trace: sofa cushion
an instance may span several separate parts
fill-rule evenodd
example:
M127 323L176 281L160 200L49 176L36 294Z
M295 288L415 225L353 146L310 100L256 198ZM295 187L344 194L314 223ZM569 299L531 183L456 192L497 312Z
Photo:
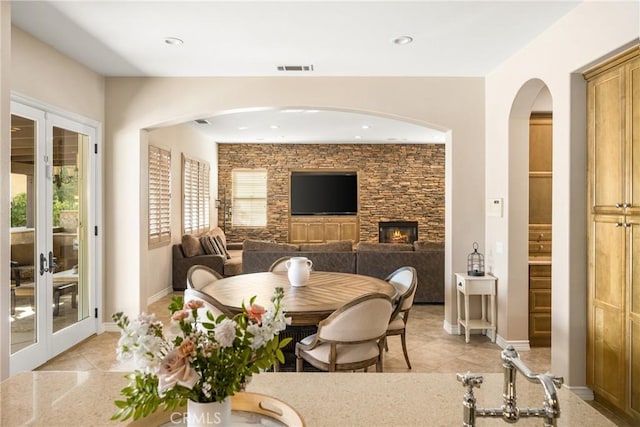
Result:
M442 243L431 242L423 241L414 241L413 245L415 251L442 251L444 248L444 244Z
M299 249L300 251L309 252L351 252L353 249L353 242L350 240L341 240L337 241L330 241L325 243L309 244L300 244Z
M243 251L249 251L284 252L295 252L299 250L298 246L290 244L269 242L268 241L252 240L248 239L243 242Z
M188 234L182 235L182 247L185 257L191 257L205 254L201 244L199 239L194 235Z
M414 248L412 244L396 243L381 243L363 242L359 242L357 246L357 251L378 252L389 252L414 251Z
M242 250L229 250L230 258L224 262L224 276L233 276L237 275L242 274L243 270L243 265Z

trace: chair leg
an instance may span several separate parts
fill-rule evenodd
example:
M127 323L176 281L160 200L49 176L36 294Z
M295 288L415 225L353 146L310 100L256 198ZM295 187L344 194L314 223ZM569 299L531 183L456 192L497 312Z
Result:
M16 298L15 294L15 290L12 286L11 291L11 315L15 315Z
M401 334L401 340L404 356L406 362L409 369L412 369L409 359L406 344L406 339L405 332L404 330Z
M296 361L296 372L302 372L303 370L303 360L301 357L297 356Z

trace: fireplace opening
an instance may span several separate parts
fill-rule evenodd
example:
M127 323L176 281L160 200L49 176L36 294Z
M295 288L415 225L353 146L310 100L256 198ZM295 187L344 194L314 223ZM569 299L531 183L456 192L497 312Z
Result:
M379 243L407 243L412 244L413 242L418 240L418 221L390 221L386 222L379 222Z

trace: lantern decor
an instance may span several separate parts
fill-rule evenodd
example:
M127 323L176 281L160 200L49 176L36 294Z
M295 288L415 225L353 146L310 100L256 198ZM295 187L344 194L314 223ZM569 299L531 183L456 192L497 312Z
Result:
M474 251L468 255L467 262L467 272L469 276L485 276L484 267L484 256L477 251L479 246L477 242L473 242L473 247Z

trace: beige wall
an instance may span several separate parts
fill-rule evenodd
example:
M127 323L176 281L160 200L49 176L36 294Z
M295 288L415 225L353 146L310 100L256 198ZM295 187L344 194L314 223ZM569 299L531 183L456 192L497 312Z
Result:
M146 238L137 219L142 217L140 186L130 185L139 181L141 158L141 129L171 125L236 109L259 107L304 107L349 110L400 118L450 131L452 141L446 151L451 165L447 191L452 194L448 209L448 224L455 224L448 245L451 262L446 276L449 312L454 293L450 284L454 269L462 269L473 241L484 242L484 210L484 83L482 78L297 78L107 78L106 171L118 170L117 174L105 176L106 210L106 270L114 274L106 279L107 296L105 313L122 310L133 314L143 308L149 294L135 285L141 283L144 272L140 247L146 247ZM138 244L131 245L131 236L138 236ZM448 312L450 320L456 314Z
M503 64L486 78L486 159L486 197L500 197L505 199L505 214L503 218L486 217L487 264L499 278L498 295L498 338L501 343L528 346L527 311L527 210L528 113L543 84L549 87L553 103L553 223L552 370L554 374L563 375L568 386L581 387L585 385L586 319L586 122L585 83L580 73L589 65L598 61L638 38L640 30L638 2L586 2L577 7L524 49ZM495 249L503 244L503 254Z
M205 136L186 125L177 125L156 129L148 132L148 144L171 150L171 173L172 177L171 188L171 243L180 243L182 232L181 198L182 192L182 154L209 162L212 171L210 187L212 196L210 217L214 222L215 214L213 205L217 191L217 184L214 171L217 170L217 159L216 144ZM171 244L151 249L143 242L141 262L143 262L141 278L142 287L146 287L147 304L172 290L171 277ZM148 152L145 148L142 153L141 174L141 196L142 206L148 206ZM145 237L148 231L148 210L143 208L142 213L141 230Z
M304 169L338 169L354 171L358 173L359 241L378 241L378 222L401 220L418 221L418 239L433 242L444 242L445 147L441 144L361 144L218 144L219 164L219 186L226 194L226 200L231 200L232 171L237 168L265 168L267 172L267 226L263 228L233 227L229 219L225 228L228 242L241 242L246 239L273 239L280 242L289 242L289 199L290 171ZM222 224L222 213L218 221Z

